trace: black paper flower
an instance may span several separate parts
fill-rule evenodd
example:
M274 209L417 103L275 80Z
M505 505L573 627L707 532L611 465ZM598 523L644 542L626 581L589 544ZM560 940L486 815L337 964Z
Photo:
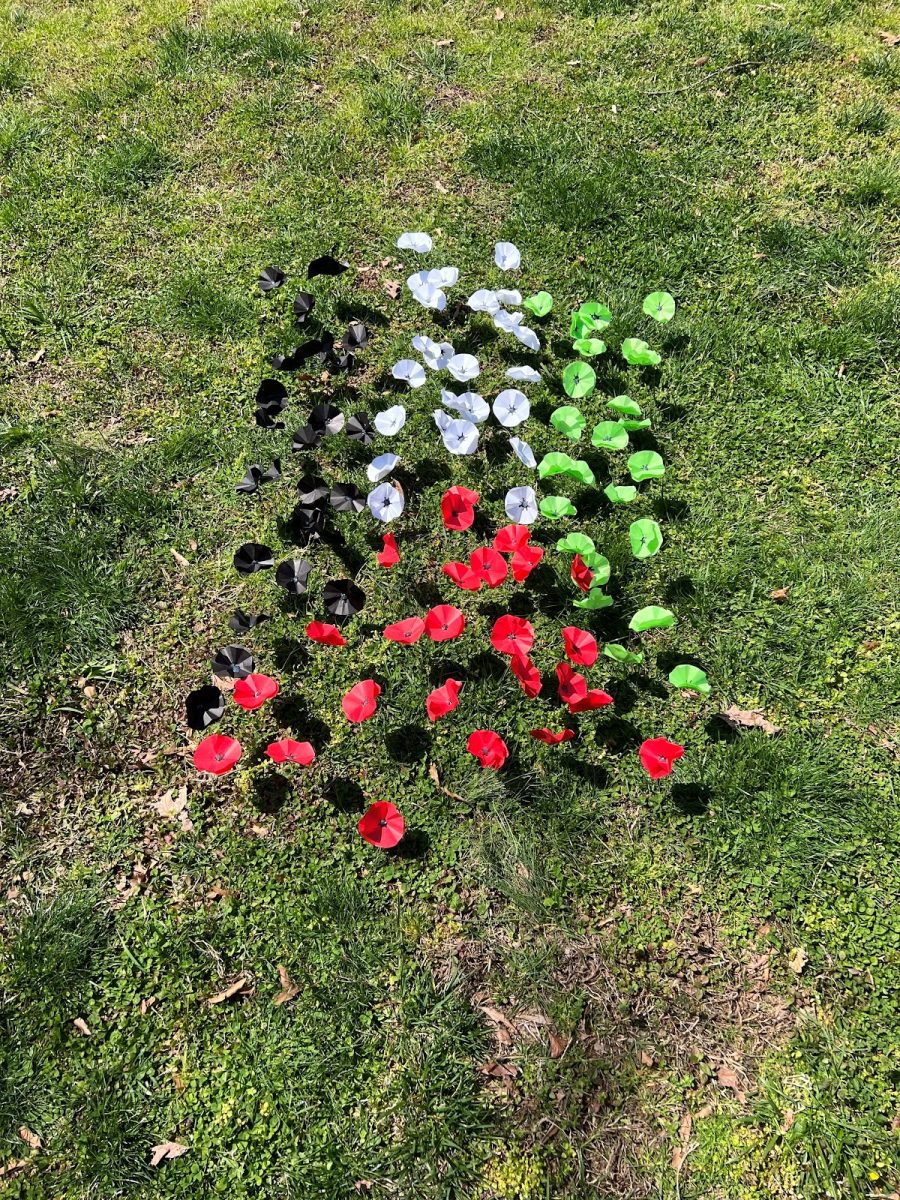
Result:
M290 521L290 533L292 538L298 546L305 547L312 540L321 537L325 529L326 517L325 509L317 505L309 505L297 504L292 511Z
M315 302L315 297L311 294L307 292L299 291L295 297L293 303L293 311L298 324L303 324L313 309Z
M316 429L328 435L337 435L345 425L345 415L334 406L327 403L321 403L312 410L309 423Z
M328 254L318 257L310 262L307 269L307 277L312 278L318 276L337 276L349 269L349 264L338 260L333 255Z
M258 285L265 294L281 287L285 280L285 272L276 266L267 266L260 274L258 278Z
M263 622L269 619L269 615L264 613L254 614L249 614L238 608L229 620L229 626L233 631L241 633L248 632Z
M240 494L251 494L257 491L260 485L264 483L276 481L281 478L280 459L275 459L270 467L265 472L259 464L251 464L242 480L236 487L236 492Z
M283 383L275 379L267 378L261 381L255 399L256 410L255 415L256 422L260 427L269 428L274 427L279 416L287 403L287 390Z
M192 730L199 731L207 728L221 718L224 713L225 703L223 695L219 688L214 685L210 684L201 687L190 692L186 699L186 716L188 725Z
M323 347L320 339L310 339L287 354L279 353L274 354L270 360L273 369L285 372L291 372L299 369L302 364L322 352Z
M298 484L298 499L300 504L306 507L324 507L328 500L330 488L320 477L305 475Z
M366 446L370 445L374 439L375 431L368 414L363 411L350 417L346 426L346 434L348 438L359 442Z
M348 617L357 613L365 606L366 597L362 590L354 583L346 578L326 583L323 590L323 596L325 607L330 614L337 617Z
M333 508L340 512L350 512L357 513L362 511L366 505L365 498L354 484L350 483L336 484L331 488L330 501Z
M228 645L218 651L212 661L212 668L213 674L219 677L242 678L254 672L254 660L252 654L244 648L236 645Z
M368 342L368 331L366 325L362 322L358 320L352 320L342 339L342 344L346 349L355 351L364 348Z
M304 559L293 559L280 563L275 574L276 583L290 593L296 595L304 594L307 589L307 582L311 569L310 563Z
M274 564L273 553L270 548L262 544L249 542L242 545L235 553L233 559L233 565L240 574L251 574L263 570L272 568Z
M316 428L311 424L306 424L296 431L293 436L292 447L293 452L303 452L310 449L316 448L324 435L324 431Z

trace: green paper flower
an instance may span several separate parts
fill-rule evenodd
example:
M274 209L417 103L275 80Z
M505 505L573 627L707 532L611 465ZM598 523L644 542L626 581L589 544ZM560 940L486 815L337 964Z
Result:
M593 486L595 482L595 477L593 471L585 460L574 460L571 465L565 473L566 476L574 479L586 486Z
M592 301L584 304L572 314L570 325L570 334L575 340L587 337L594 333L602 333L612 321L612 314L607 307L597 302Z
M577 515L577 511L568 498L563 496L550 496L542 499L539 505L540 511L542 515L551 519L560 519L564 517Z
M585 597L581 599L577 599L573 601L573 606L580 609L593 610L597 610L604 609L611 606L614 602L612 597L604 593L600 587L591 589Z
M623 416L638 418L642 415L640 406L632 399L626 395L622 395L613 398L607 402L607 406Z
M553 304L552 296L547 291L541 291L523 300L522 305L537 317L544 317L552 310Z
M594 551L590 551L581 555L582 561L592 571L593 577L590 588L601 587L608 583L611 575L611 565L606 557Z
M596 383L596 374L593 368L587 363L577 361L569 364L563 372L563 386L567 395L574 399L586 397L593 391Z
M695 691L705 696L710 694L711 688L706 673L698 667L688 664L680 664L673 668L669 675L669 682L676 688Z
M581 555L583 559L585 555L595 553L595 544L591 538L580 532L571 532L557 542L557 550L562 552Z
M585 356L598 356L606 351L606 345L602 340L595 338L578 338L573 343L573 349L577 352Z
M639 560L644 560L656 555L662 547L663 537L660 527L657 522L647 518L643 518L632 523L629 530L631 545L634 556Z
M567 454L560 452L550 452L543 457L538 466L539 479L568 474L576 462Z
M577 407L571 406L563 406L554 410L550 418L550 422L556 429L567 437L575 441L579 440L584 430L586 423L585 417Z
M632 618L628 627L635 632L642 632L657 628L670 628L677 622L674 613L660 606L652 605L640 609Z
M604 490L604 494L611 503L616 504L623 504L632 502L637 497L637 489L629 485L618 485L610 484Z
M648 295L644 300L642 309L645 314L662 323L667 322L675 316L676 306L674 298L668 292L655 292Z
M591 440L593 446L610 451L616 451L625 449L629 441L628 434L620 422L606 421L597 424L594 428Z
M628 338L623 340L621 348L623 356L629 364L641 366L653 366L659 364L661 360L661 356L650 348L646 342L637 338Z
M623 428L630 432L647 429L651 428L651 421L649 418L639 419L632 419L622 418L621 423Z
M654 451L647 450L634 453L629 457L627 465L630 475L635 482L640 482L647 479L663 477L665 470L665 465L660 455Z
M643 663L644 655L638 652L631 652L617 644L611 643L604 646L603 651L604 655L617 662L637 665Z

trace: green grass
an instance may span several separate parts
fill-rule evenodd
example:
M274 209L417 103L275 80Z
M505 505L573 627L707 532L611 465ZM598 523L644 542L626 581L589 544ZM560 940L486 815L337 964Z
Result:
M486 1200L652 1196L720 1199L886 1197L900 1188L898 806L900 611L896 426L899 53L877 35L897 24L886 4L794 0L775 6L617 3L475 5L234 0L210 7L97 2L0 5L0 540L2 935L0 954L0 1167L26 1160L0 1178L12 1197L405 1197ZM478 542L436 533L437 500L451 480L479 486L490 517L520 473L493 436L490 474L436 452L433 385L408 398L412 419L396 443L411 504L398 529L403 564L378 574L368 520L336 517L345 548L315 548L313 586L351 569L370 595L342 654L302 643L305 610L280 603L270 578L237 579L230 555L252 537L290 554L285 522L302 468L287 442L322 389L288 376L287 434L253 426L253 397L270 355L296 343L289 301L309 259L337 244L356 270L316 285L316 315L333 327L359 313L373 330L362 373L337 398L348 411L385 407L387 371L432 319L382 286L405 275L391 248L402 229L437 229L434 260L459 265L462 292L487 283L492 242L509 238L523 249L522 291L550 290L545 378L525 434L537 453L572 448L550 428L571 306L598 297L617 314L585 413L592 428L607 397L627 390L650 415L668 474L619 510L581 489L578 521L543 524L542 542L583 527L612 562L614 606L591 621L601 638L620 638L636 608L657 601L678 612L676 629L646 638L644 668L598 665L592 677L615 695L614 716L582 719L579 742L554 752L531 744L527 729L559 718L548 702L524 703L481 636L513 593L463 599L476 631L463 643L401 651L376 636L383 624L443 594L439 563ZM195 778L182 713L238 607L273 615L243 641L282 682L284 704L226 720L249 749L241 771L215 784ZM550 549L536 586L511 602L534 607L541 669L552 669L558 624L575 619L563 559ZM355 836L357 814L369 798L396 799L412 830L403 853L379 857ZM273 732L312 734L319 761L287 788L253 750ZM635 760L640 737L664 731L689 747L674 783L651 786ZM467 728L497 724L516 752L500 775L479 771L460 749ZM338 697L365 673L388 683L377 719L349 730ZM452 669L468 680L465 710L424 729L422 697ZM447 335L491 364L482 391L499 387L503 343L475 321ZM321 474L362 484L367 453L340 437L322 447ZM729 703L762 708L782 733L731 736L714 716ZM647 565L632 562L626 528L643 515L660 521L666 545ZM664 680L677 661L702 664L715 690L708 700L673 695ZM281 455L286 478L253 498L233 493L245 468ZM663 352L658 373L625 367L615 350L634 334ZM678 298L676 320L658 328L640 314L644 294L663 287ZM160 817L154 802L185 783L191 827ZM290 272L285 289L264 299L254 278L270 262ZM624 479L623 458L589 453L600 485ZM172 1139L190 1147L182 1157L149 1167L151 1147ZM221 1005L205 1001L240 976L246 991ZM278 1007L279 964L301 991Z

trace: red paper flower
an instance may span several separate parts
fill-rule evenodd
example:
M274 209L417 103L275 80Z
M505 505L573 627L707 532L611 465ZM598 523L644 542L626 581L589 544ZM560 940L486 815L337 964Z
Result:
M510 566L513 577L516 582L523 582L542 559L545 553L542 547L524 544L511 555Z
M368 679L358 683L345 694L342 699L342 709L349 720L355 723L359 723L368 719L374 714L377 708L377 698L380 694L382 689L374 680Z
M443 519L446 529L454 531L462 531L471 527L474 522L474 506L479 500L479 493L460 485L452 487L445 492L441 501L441 507Z
M499 769L507 759L509 754L507 746L499 735L492 731L486 730L476 730L471 733L467 740L467 750L478 759L482 767L486 768Z
M441 642L458 637L464 631L465 621L462 612L450 605L442 604L431 609L425 617L425 631L433 642Z
M223 734L212 734L203 739L196 747L193 754L193 762L198 771L209 773L216 775L222 775L231 771L242 755L242 747L237 740Z
M574 730L568 729L564 729L558 732L554 732L547 728L531 729L531 736L536 739L548 745L557 745L563 742L574 739L575 735Z
M497 619L493 627L490 638L493 648L503 654L511 655L517 653L527 656L533 644L534 638L534 630L532 625L525 619L512 615L506 615Z
M290 738L285 738L267 745L266 752L268 757L277 763L294 763L302 765L309 765L315 760L315 750L309 742L300 742Z
M443 573L464 590L473 591L478 591L481 587L482 580L469 564L457 561L444 563L441 569Z
M383 535L383 550L376 553L376 558L378 565L384 568L391 568L400 562L400 556L397 545L395 536L391 533L387 533Z
M613 697L604 691L597 689L590 689L577 701L569 702L569 712L573 714L596 709L613 703Z
M564 627L561 632L564 638L566 655L573 663L589 667L594 664L598 656L598 646L595 638L588 632L575 627Z
M381 801L371 805L363 815L357 825L358 831L363 839L374 846L384 849L389 849L397 845L404 835L405 825L403 816L391 802Z
M684 755L684 747L663 737L657 737L644 741L640 747L639 752L640 761L652 779L656 780L669 776L673 769L673 763Z
M308 637L316 643L338 647L347 645L347 640L335 625L317 621L311 621L307 626L305 631Z
M587 693L587 682L584 676L574 672L568 663L559 663L556 668L556 673L559 683L559 697L563 702L571 705L583 699Z
M509 524L498 530L493 540L493 548L501 553L512 554L526 545L530 537L530 529L527 525Z
M413 616L390 625L384 629L384 637L389 640L404 644L413 644L418 641L425 629L425 622L421 617Z
M510 662L510 667L512 672L520 682L523 691L528 698L535 698L541 691L541 680L540 673L530 658L523 654L513 653Z
M593 579L593 573L582 560L579 554L575 554L571 566L571 578L581 590L586 592L590 590L591 583Z
M446 715L458 707L458 697L463 682L449 677L443 685L433 690L426 699L426 709L429 719L433 722Z
M507 578L507 564L499 552L489 547L482 547L474 551L470 557L470 564L472 569L480 579L492 588L499 586Z
M236 704L248 711L253 711L261 708L264 703L278 694L279 690L279 684L275 679L263 674L254 673L241 678L236 682L233 692L233 697Z

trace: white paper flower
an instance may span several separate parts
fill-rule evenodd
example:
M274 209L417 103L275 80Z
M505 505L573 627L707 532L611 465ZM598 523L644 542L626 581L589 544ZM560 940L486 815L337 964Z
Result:
M536 332L527 327L519 325L512 331L519 342L531 350L536 352L540 350L540 342Z
M449 452L456 455L471 455L478 449L479 433L476 425L466 419L457 419L449 421L442 432L443 443Z
M510 520L517 524L532 524L537 518L539 514L538 502L534 489L529 486L521 486L510 489L507 493L505 499L505 511Z
M433 418L442 435L453 420L448 413L441 409L433 411Z
M541 375L533 368L527 365L510 367L506 373L507 377L515 381L537 383L541 382Z
M406 282L414 298L425 307L443 311L446 307L446 296L439 286L428 280L429 272L422 271L411 275Z
M392 436L402 429L406 421L406 408L401 405L395 405L377 414L374 418L374 426L379 433L385 436Z
M452 376L460 382L464 382L477 377L480 373L480 366L477 358L471 354L454 354L448 362L447 368Z
M413 348L422 354L427 366L433 370L443 370L456 351L450 343L438 343L426 335L418 335L412 339Z
M495 244L495 252L494 256L496 265L502 270L516 270L520 266L521 260L521 254L517 247L513 244L509 242L499 242Z
M396 243L397 248L402 249L408 249L420 253L426 253L430 251L433 245L431 237L427 233L421 232L404 232L398 239Z
M368 506L373 516L379 521L388 522L400 516L404 510L405 504L405 498L402 489L396 483L382 483L370 493L367 498Z
M410 359L402 359L392 367L391 375L397 380L407 382L412 389L417 389L426 383L427 377L424 369L420 363Z
M441 402L447 407L452 409L465 418L476 423L480 423L486 420L490 414L490 408L488 404L480 394L468 391L458 395L446 389L441 390Z
M533 469L537 466L536 457L529 444L517 437L513 436L509 440L510 446L517 458L528 468Z
M454 286L458 282L459 273L458 268L449 266L438 268L433 268L426 273L426 280L428 284L441 288Z
M501 305L508 307L516 307L522 304L522 295L519 290L511 289L497 289L496 296Z
M530 414L530 402L524 393L517 389L512 388L504 390L498 394L493 405L493 412L500 424L506 427L513 427L517 426L527 419Z
M474 311L494 314L500 307L500 302L495 292L485 289L479 289L470 296L467 302L468 307Z
M523 319L523 314L520 312L511 313L501 309L493 316L493 321L495 326L505 332L518 336L518 329Z
M396 454L390 453L386 453L376 457L367 467L367 477L371 482L376 483L384 479L393 472L400 460Z

